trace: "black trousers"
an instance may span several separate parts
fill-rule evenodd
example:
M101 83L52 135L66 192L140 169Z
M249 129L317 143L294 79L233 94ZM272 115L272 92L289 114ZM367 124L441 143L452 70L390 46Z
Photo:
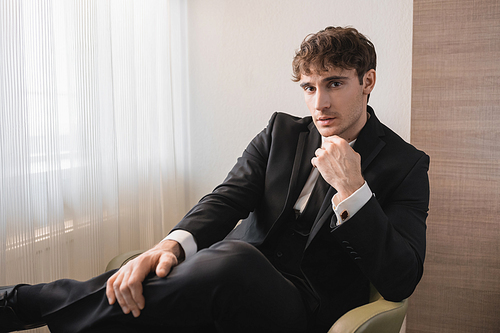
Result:
M115 272L109 272L85 282L70 280L60 280L44 285L40 293L40 308L44 319L53 333L90 332L270 332L307 332L307 313L299 290L274 267L258 249L244 242L226 240L200 251L192 257L174 268L166 278L159 278L153 274L143 282L143 289L146 302L145 307L138 318L123 314L118 304L109 305L105 293L106 281Z

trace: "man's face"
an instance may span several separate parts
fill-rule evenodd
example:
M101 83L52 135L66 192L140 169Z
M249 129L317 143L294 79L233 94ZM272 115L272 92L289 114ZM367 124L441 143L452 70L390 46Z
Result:
M367 106L367 97L373 88L375 81L375 71L371 70L366 73L363 79L363 84L360 83L355 69L348 70L335 68L328 71L310 75L301 75L300 85L303 89L306 103L311 113L315 125L322 136L327 137L336 135L341 137L349 142L355 139L365 124L367 119L366 104Z

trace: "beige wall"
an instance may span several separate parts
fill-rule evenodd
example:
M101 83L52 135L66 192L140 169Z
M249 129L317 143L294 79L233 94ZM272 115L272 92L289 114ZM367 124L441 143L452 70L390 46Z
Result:
M329 25L354 26L369 37L374 43L378 52L379 60L377 85L371 97L371 103L380 118L404 137L409 139L410 127L412 11L414 3L410 0L353 0L349 1L327 0L307 2L292 0L191 0L187 2L190 104L189 114L191 149L191 205L220 183L252 137L265 126L272 113L278 110L302 116L308 114L300 89L291 80L291 61L295 51L304 37Z

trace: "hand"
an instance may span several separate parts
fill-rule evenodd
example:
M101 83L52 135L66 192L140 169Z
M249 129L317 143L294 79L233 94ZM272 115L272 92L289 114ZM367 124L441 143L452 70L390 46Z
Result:
M316 157L312 158L311 162L319 171L327 183L328 183L337 190L337 194L334 199L336 205L350 196L364 184L364 179L361 172L361 156L353 150L346 141L338 136L325 137L322 147L317 149L315 153Z
M138 317L145 304L145 300L143 294L142 283L148 274L154 271L158 277L165 277L179 262L184 256L183 250L178 242L171 240L167 240L158 244L154 247L129 262L108 279L106 289L106 294L110 305L114 304L117 300L125 314L132 312L134 317Z

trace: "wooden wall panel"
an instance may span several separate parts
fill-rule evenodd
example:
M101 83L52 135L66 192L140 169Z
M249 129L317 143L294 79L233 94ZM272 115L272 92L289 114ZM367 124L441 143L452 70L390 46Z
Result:
M473 1L469 0L442 1L436 0L414 0L414 20L411 139L413 144L427 152L431 157L430 179L431 183L431 201L428 222L428 245L424 276L414 295L410 299L407 321L407 332L500 332L500 80L500 0Z

